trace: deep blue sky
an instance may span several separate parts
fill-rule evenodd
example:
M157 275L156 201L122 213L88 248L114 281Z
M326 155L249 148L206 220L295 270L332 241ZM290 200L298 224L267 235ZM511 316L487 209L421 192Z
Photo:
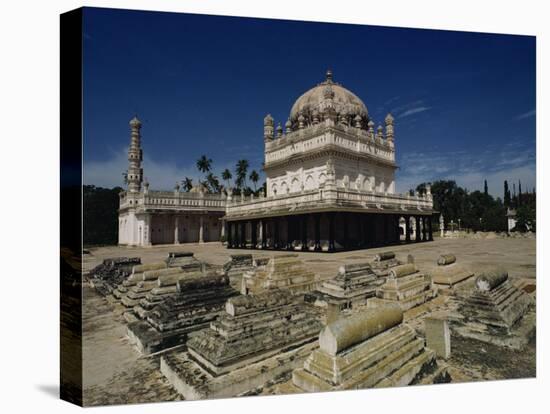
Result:
M400 166L397 177L397 190L404 191L423 181L450 178L471 190L482 189L484 177L488 179L490 193L502 195L502 180L522 181L523 189L535 187L535 37L273 20L86 8L84 14L84 131L85 183L106 186L121 185L129 137L128 121L135 113L143 122L144 173L153 188L169 189L185 176L198 176L194 162L203 153L213 159L216 174L226 167L232 168L238 158L247 158L253 167L259 169L263 158L263 118L267 112L284 124L294 101L306 90L323 80L327 67L333 70L335 80L358 95L365 103L373 120L378 124L389 110L395 116L397 159Z

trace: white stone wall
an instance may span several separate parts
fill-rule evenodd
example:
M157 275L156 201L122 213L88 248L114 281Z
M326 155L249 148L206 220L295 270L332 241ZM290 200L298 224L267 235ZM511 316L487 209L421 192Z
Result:
M353 161L345 159L333 158L337 187L363 191L373 191L395 193L395 177L393 168L388 166L375 165L366 161ZM296 193L301 191L316 190L325 182L327 170L326 165L328 157L322 157L314 160L308 160L299 165L275 168L268 171L267 181L267 196L282 195Z

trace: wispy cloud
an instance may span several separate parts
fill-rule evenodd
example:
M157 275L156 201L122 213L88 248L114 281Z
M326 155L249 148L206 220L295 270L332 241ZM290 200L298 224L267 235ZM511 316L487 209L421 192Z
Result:
M531 188L535 186L536 180L536 160L534 148L525 145L521 146L517 145L511 146L505 145L498 148L490 146L475 152L463 151L439 152L418 152L405 154L399 161L401 168L398 172L396 180L398 192L405 192L423 182L428 182L442 179L455 180L457 184L471 191L482 190L484 180L487 180L490 193L496 196L502 197L504 180L511 182L521 181L525 188Z
M516 120L522 120L536 115L536 110L534 109L518 115L513 118Z
M398 118L403 118L411 115L429 110L432 107L421 106L419 107L409 109L398 115Z

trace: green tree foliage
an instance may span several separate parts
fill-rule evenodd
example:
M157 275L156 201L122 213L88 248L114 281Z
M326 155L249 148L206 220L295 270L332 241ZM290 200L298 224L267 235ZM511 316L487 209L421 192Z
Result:
M247 174L249 166L249 162L244 159L237 161L235 173L236 171L236 186L239 190L245 188L246 188L247 184L246 182Z
M500 198L495 199L488 193L477 191L470 193L465 189L457 185L454 180L440 180L431 184L431 191L434 203L434 209L442 213L446 223L453 221L457 223L460 218L462 227L471 229L475 231L504 231L507 229L506 214L506 210Z
M504 183L504 206L506 207L510 207L511 201L511 196L509 186L507 180L505 180Z
M193 187L193 181L191 178L187 177L185 177L182 181L182 187L185 192L189 192Z
M119 186L112 189L101 188L89 185L83 186L83 242L85 246L94 245L116 245L118 242L118 221L119 193L123 190Z
M203 173L207 173L211 171L212 161L212 159L208 158L204 155L203 155L197 160L196 165L198 170Z
M484 194L487 195L488 195L488 187L487 180L484 180Z
M257 184L259 180L260 177L256 170L252 170L249 176L249 179L253 182L254 186L254 191L257 192Z
M206 177L206 184L208 188L211 193L220 193L222 189L222 185L221 185L217 176L216 176L211 172L209 172Z
M230 181L232 178L232 174L230 170L226 168L222 173L221 176L223 180L224 180L226 184L226 188L229 189L230 187Z

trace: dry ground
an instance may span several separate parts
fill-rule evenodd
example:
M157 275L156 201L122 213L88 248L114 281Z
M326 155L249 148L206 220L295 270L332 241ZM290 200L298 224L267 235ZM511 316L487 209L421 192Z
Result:
M84 362L84 401L86 405L96 405L174 400L181 399L159 372L157 357L142 357L127 341L121 306L99 295L86 284L84 290L83 326ZM532 239L437 239L433 242L391 247L401 260L405 260L408 254L412 254L419 268L425 271L434 266L439 254L450 252L456 254L458 262L472 267L476 272L495 265L506 267L511 278L535 278L535 257L536 241ZM500 348L471 340L452 338L452 358L448 361L453 380L457 382L527 377L535 376L536 344L534 339L522 352L504 351ZM124 256L140 256L145 263L163 260L170 251L192 251L199 260L220 265L226 262L231 254L251 252L255 255L286 254L285 252L266 252L234 249L229 250L216 243L201 244L168 245L145 248L107 247L94 248L84 258L84 269L90 269L107 257ZM373 259L375 254L388 248L378 248L329 254L323 253L298 253L310 268L326 279L335 275L339 265ZM444 300L441 296L415 317L440 306Z

